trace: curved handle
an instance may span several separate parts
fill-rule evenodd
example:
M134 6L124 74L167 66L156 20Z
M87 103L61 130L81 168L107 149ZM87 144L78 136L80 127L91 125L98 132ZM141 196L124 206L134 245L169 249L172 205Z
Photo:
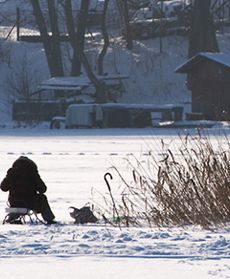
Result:
M112 177L111 173L107 172L104 176L104 179L109 190L110 192L111 190L111 188L107 179L107 176L109 176L112 181L113 177Z

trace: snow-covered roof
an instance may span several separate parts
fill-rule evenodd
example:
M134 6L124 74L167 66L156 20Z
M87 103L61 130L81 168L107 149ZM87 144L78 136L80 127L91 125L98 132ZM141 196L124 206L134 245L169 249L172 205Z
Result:
M131 109L129 110L136 109L140 109L156 111L168 110L181 109L182 107L183 106L172 104L159 105L157 104L139 104L121 103L104 103L106 104L102 104L98 105L102 107L102 108L113 109L111 108L118 109ZM79 109L81 107L88 107L95 106L94 102L93 104L73 104L68 107Z
M86 86L89 86L90 84L90 80L86 77L55 77L51 78L42 82L41 83L39 86L40 89L46 89L65 90L79 90Z
M217 63L225 66L229 68L230 68L230 55L222 53L203 52L201 52L199 53L188 60L184 63L178 67L176 68L175 72L178 73L187 73L190 71L199 64L203 62L205 60L211 60Z
M39 85L39 89L42 90L80 90L84 88L88 87L93 84L87 76L80 76L76 77L72 76L67 76L69 77L53 77L49 79L44 81ZM98 80L102 80L104 81L109 80L124 79L128 78L128 76L117 74L112 75L98 76L97 75Z

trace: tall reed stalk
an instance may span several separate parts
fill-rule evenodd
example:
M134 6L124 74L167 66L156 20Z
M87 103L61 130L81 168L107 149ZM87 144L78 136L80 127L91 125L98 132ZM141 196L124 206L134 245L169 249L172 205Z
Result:
M186 136L180 137L181 144L177 151L166 148L162 140L162 155L160 160L151 150L144 163L136 158L127 159L132 176L131 181L127 181L116 166L112 167L122 180L123 188L116 200L116 207L119 213L120 221L128 225L138 225L145 224L161 226L181 226L193 224L209 227L215 225L220 225L230 221L230 145L227 137L224 138L224 142L218 142L215 146L208 136L199 135L198 137ZM112 215L112 205L108 198L104 195L105 205L103 214Z

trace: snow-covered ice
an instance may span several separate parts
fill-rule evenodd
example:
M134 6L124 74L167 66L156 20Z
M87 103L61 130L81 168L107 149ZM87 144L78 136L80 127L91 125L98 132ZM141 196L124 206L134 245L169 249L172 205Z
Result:
M161 138L173 146L178 144L178 131L174 129L125 129L53 130L34 128L36 129L0 129L0 172L2 178L15 159L21 155L26 155L35 161L38 165L40 173L48 187L47 196L59 222L57 225L46 226L42 224L10 225L0 225L0 265L3 278L70 278L141 278L189 278L230 278L230 226L213 230L205 230L199 227L172 228L150 228L146 227L136 228L116 228L102 222L96 225L75 225L68 212L68 208L71 204L79 208L91 200L91 187L106 194L107 190L103 177L112 165L118 166L121 171L128 174L128 170L123 158L132 153L138 156L147 152L150 146L158 150ZM6 205L7 193L0 192L0 218L3 219ZM119 181L115 175L111 183L112 190L116 192ZM218 130L211 129L209 133L218 133ZM226 129L225 134L229 135L230 130ZM194 129L190 133L197 133Z
M159 153L159 141L163 139L176 148L178 142L177 129L127 129L51 130L37 127L33 129L16 129L0 128L0 174L2 179L15 159L22 155L28 156L38 164L40 173L48 187L47 195L56 218L61 224L49 226L40 224L30 225L0 225L0 270L1 278L12 279L37 279L45 278L54 279L69 278L87 279L122 278L193 279L230 278L230 225L211 231L199 227L171 228L115 228L105 224L76 226L68 213L68 206L81 207L92 200L92 189L104 193L108 193L103 177L112 165L118 166L122 173L129 175L125 159L130 153L138 156L145 155L149 148L153 148L155 153ZM123 83L126 89L120 101L130 103L145 103L164 104L169 102L183 104L186 113L190 108L190 93L184 85L185 77L174 73L175 68L187 59L188 43L186 37L162 37L163 53L159 53L159 39L134 42L134 50L131 52L123 48L122 43L117 44L113 41L106 57L105 68L109 73L116 72L129 75L129 80ZM13 85L14 77L20 74L18 82L22 79L19 65L24 65L33 86L34 79L41 81L49 77L44 53L40 45L15 42L16 32L14 32L8 41L2 41L0 72L0 126L4 128L11 119L11 109L12 93L9 87ZM25 10L32 9L27 0L1 0L1 14L9 20L8 26L0 26L1 37L6 38L15 19L15 6ZM229 53L229 34L217 34L221 52ZM6 193L0 192L0 221L4 218L7 197ZM89 59L92 64L96 59L98 44L90 46ZM114 173L111 187L115 194L118 189L119 180ZM209 133L214 133L221 138L218 130L210 129ZM22 31L34 32L29 26L25 26ZM230 131L227 127L224 131L229 138ZM9 61L14 62L9 68ZM114 37L113 30L110 37ZM193 129L190 133L197 133Z

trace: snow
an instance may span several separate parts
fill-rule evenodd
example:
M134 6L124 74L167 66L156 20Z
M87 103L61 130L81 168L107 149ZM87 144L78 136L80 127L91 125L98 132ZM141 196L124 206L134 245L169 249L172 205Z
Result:
M58 258L54 260L55 259L50 258L45 261L41 261L35 265L33 261L38 260L33 258L27 259L21 258L15 263L13 259L4 259L4 267L1 271L2 276L9 279L16 278L22 279L27 278L27 274L33 274L33 279L44 278L82 278L89 279L93 278L98 279L107 279L108 277L112 279L125 278L143 278L150 279L154 276L159 279L176 278L181 279L185 278L192 279L200 277L204 279L219 278L216 276L220 275L220 278L229 278L228 275L229 270L227 266L222 266L219 262L213 261L208 261L201 265L199 263L193 262L186 264L183 260L176 264L175 261L165 260L162 266L162 260L133 259L123 258L116 259L112 258L108 258L102 261L100 257L89 258L82 257L75 259ZM15 267L14 277L9 276L8 270L12 268L13 265ZM24 265L24 269L19 268ZM208 273L205 271L209 270Z
M230 278L230 226L217 228L212 231L193 226L185 227L152 228L146 227L115 228L101 220L97 225L75 225L73 219L69 216L68 207L73 206L80 207L92 201L92 189L106 194L108 191L102 176L108 171L114 174L110 185L114 194L118 192L120 183L119 179L110 169L112 165L118 166L123 174L130 175L124 159L131 153L137 156L145 156L150 146L158 153L159 142L162 138L174 148L178 145L178 133L183 132L175 129L86 129L70 130L51 130L41 127L30 129L0 129L0 168L2 178L15 159L22 155L26 155L37 163L41 175L48 187L47 197L58 221L57 225L46 226L42 224L8 225L0 225L0 253L1 277L6 278L51 278L126 278L139 278L143 276L147 278L198 278ZM6 206L7 194L2 192L0 196L0 219L4 218L4 210ZM212 128L206 131L214 138L220 133L219 129ZM196 129L190 129L190 134L196 134ZM230 132L227 127L225 133L228 137Z
M81 76L77 77L54 77L50 79L41 82L41 83L38 87L38 89L47 89L66 90L80 90L85 87L89 87L92 83L87 76ZM110 80L120 80L129 78L127 76L117 75L107 75L105 76L97 76L98 79L103 81Z
M119 194L120 180L110 167L115 166L127 177L131 175L125 159L131 154L143 159L151 147L157 155L162 138L172 149L176 149L179 143L178 133L185 132L179 129L104 129L48 130L49 124L43 123L33 128L15 128L11 120L11 102L16 93L11 90L24 77L22 73L26 73L31 81L31 93L40 82L49 78L44 53L40 44L31 44L15 41L15 32L13 32L8 41L0 41L0 173L3 180L7 170L18 156L25 155L37 162L41 176L48 186L47 196L59 224L48 226L41 224L11 225L0 225L0 256L1 278L14 279L47 278L51 279L72 278L87 279L122 278L193 279L230 278L230 225L210 230L192 226L186 227L149 228L145 227L116 228L101 221L95 225L75 225L68 212L69 206L81 207L97 199L96 192L108 194L103 177L108 170L114 175L110 185L115 196ZM163 50L160 54L159 39L134 42L134 48L132 52L124 48L124 44L118 42L111 30L112 41L105 62L105 70L110 74L122 74L130 77L124 81L125 92L119 101L126 103L166 105L170 103L188 105L185 111L189 110L190 94L184 84L185 76L174 74L175 68L187 60L187 39L183 37L162 37ZM0 28L1 37L5 38L15 20L15 7L19 5L22 10L30 10L29 1L9 0L0 2L0 14L9 19L9 26ZM229 138L230 132L228 125L204 130L211 136L212 140ZM229 53L229 34L218 34L221 52ZM4 219L7 197L7 193L0 192L0 220ZM91 63L95 63L98 44L90 46L87 54ZM194 128L186 131L193 135L197 133Z
M125 90L117 101L127 103L144 103L165 105L166 104L175 102L186 107L183 111L189 111L191 98L190 93L184 84L186 76L174 73L176 67L186 61L187 53L187 38L178 36L162 38L162 53L160 53L160 47L159 38L144 41L134 42L134 47L133 51L127 50L123 41L119 42L115 35L117 36L117 32L109 29L111 42L108 52L105 58L104 71L109 76L115 76L128 77L128 79L124 79L122 83ZM43 81L50 79L44 53L41 44L37 44L22 42L15 42L16 34L15 29L7 42L0 42L0 75L3 86L0 87L0 98L4 99L6 105L1 104L5 112L4 121L9 118L10 104L14 95L18 94L17 89L23 86L22 82L25 78L29 79L31 83L29 87L31 93L36 91L39 84ZM86 55L95 70L98 56L98 49L103 46L97 42L89 40L90 45ZM9 4L3 3L1 7L5 14L10 13L14 15L14 11L10 9L8 13L6 6L11 4L13 7L12 0ZM11 55L9 61L2 62L2 57L6 57L7 49ZM4 28L1 33L4 38L6 37L8 28ZM27 25L26 32L35 32L34 28L30 30ZM70 54L65 53L66 57ZM18 80L17 84L13 81ZM170 49L173 44L174 48ZM6 99L6 91L8 96Z

